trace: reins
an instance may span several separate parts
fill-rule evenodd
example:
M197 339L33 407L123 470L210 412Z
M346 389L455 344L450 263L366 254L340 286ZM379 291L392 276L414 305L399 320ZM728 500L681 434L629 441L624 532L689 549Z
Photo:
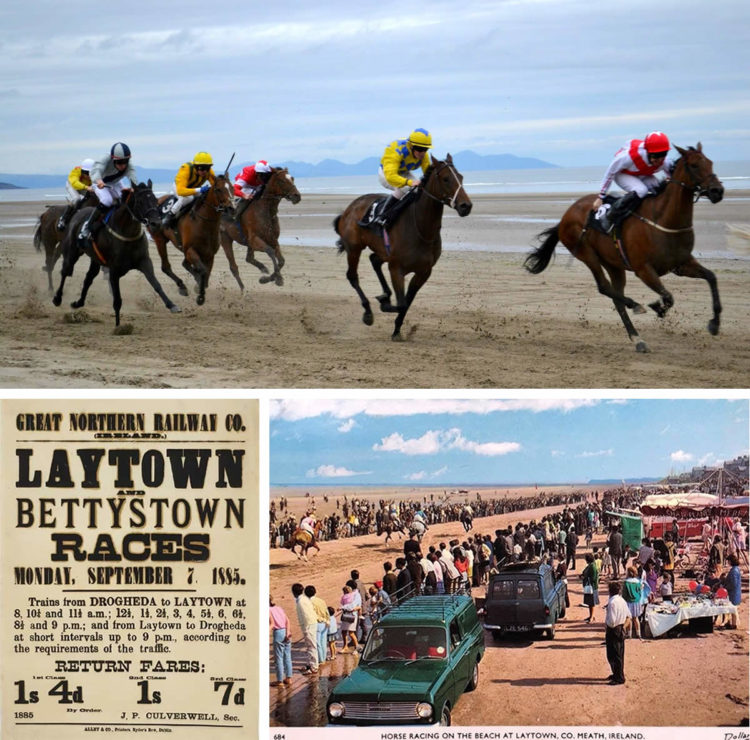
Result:
M442 162L440 167L434 170L434 175L436 175L448 166L457 183L457 187L451 199L437 197L427 190L426 186L421 186L421 192L442 205L447 205L455 210L455 204L458 194L463 187L453 166L446 162ZM416 206L412 210L415 230L420 240L425 243L429 243L434 242L436 237L427 240L420 232L416 218Z

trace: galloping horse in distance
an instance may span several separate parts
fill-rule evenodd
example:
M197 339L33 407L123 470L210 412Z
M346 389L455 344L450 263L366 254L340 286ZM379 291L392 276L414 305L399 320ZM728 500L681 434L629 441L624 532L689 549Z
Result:
M675 302L659 278L669 272L686 277L703 279L708 282L712 297L713 317L708 324L708 330L713 336L719 333L721 307L715 274L699 264L692 255L694 243L693 218L693 203L705 195L714 204L723 199L724 187L713 171L712 162L702 152L700 142L696 148L676 148L681 156L676 162L670 180L658 195L644 199L634 214L623 223L620 238L614 238L594 229L589 220L595 195L583 196L569 208L559 223L538 235L542 244L528 255L524 265L533 274L540 274L548 266L558 240L562 242L574 256L585 263L592 272L600 293L612 300L631 340L635 340L637 352L649 352L649 347L639 335L626 312L627 307L635 313L645 313L645 308L624 294L627 270L631 270L650 288L660 295L660 299L648 305L662 318Z
M280 233L278 210L281 199L287 199L293 204L300 203L301 196L287 168L273 167L270 179L265 185L261 194L250 203L241 215L241 225L230 215L226 214L222 217L220 228L220 241L228 260L231 272L244 292L244 285L240 277L232 246L234 240L247 247L245 261L255 266L264 274L259 279L260 284L273 281L279 286L283 285L283 278L280 272L285 263L278 240ZM269 276L267 267L253 257L255 251L265 251L271 259L274 270Z
M169 240L184 254L183 267L194 276L197 284L197 305L203 305L215 255L219 247L219 224L221 212L231 209L232 187L226 172L216 176L214 184L207 190L196 197L187 213L179 216L176 227L166 229L161 225L148 227L160 255L162 271L176 283L179 291L183 295L188 295L187 289L182 280L172 271L167 252L167 244ZM169 199L168 195L159 199L160 206Z
M472 204L463 187L463 177L455 168L450 153L444 161L434 159L426 171L413 201L406 206L386 236L359 223L381 195L370 194L357 197L334 222L334 228L340 237L338 241L339 253L346 252L348 261L347 278L359 297L364 310L362 320L368 326L373 324L374 319L369 301L360 287L357 269L362 251L368 247L372 250L370 260L383 291L377 298L382 312L397 313L392 339L397 342L403 339L400 332L406 314L420 288L425 284L441 254L441 225L444 206L453 207L462 218L471 212ZM393 290L396 295L396 305L391 304L392 292L383 274L383 264L388 264ZM405 292L405 276L414 273Z
M318 542L319 536L323 525L322 521L317 521L314 527L314 535L310 535L307 531L297 527L290 537L285 546L300 559L308 560L307 553L310 548L315 548L317 554L321 551ZM299 545L300 549L299 554L295 548Z
M55 264L62 254L61 244L65 234L69 227L62 231L58 230L57 225L58 220L66 210L66 206L48 206L39 218L33 238L33 243L36 251L40 252L43 245L45 253L45 265L43 269L48 273L48 287L50 292L54 290L52 276ZM93 193L87 192L82 201L78 210L85 207L97 205L97 198Z
M90 264L79 299L70 305L74 308L80 308L84 305L89 288L102 267L108 268L115 312L116 326L120 326L120 312L122 301L119 283L121 277L132 269L141 271L169 310L176 314L182 310L168 298L155 276L148 249L148 240L142 224L148 224L149 228L160 223L160 214L150 180L123 192L122 200L111 209L96 236L89 239L84 252L90 257ZM71 276L81 253L77 235L93 209L87 208L78 211L72 219L61 245L63 260L60 285L53 299L54 306L61 306L64 285L67 277Z
M385 533L386 537L383 544L387 544L392 538L393 533L399 533L399 540L408 535L408 531L405 525L398 519L386 519L380 526L377 536L379 536Z

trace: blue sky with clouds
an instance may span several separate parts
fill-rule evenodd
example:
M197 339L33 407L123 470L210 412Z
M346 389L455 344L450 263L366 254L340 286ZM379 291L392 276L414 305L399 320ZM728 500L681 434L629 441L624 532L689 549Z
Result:
M0 172L48 174L66 172L84 157L99 157L118 139L129 144L142 167L176 167L199 150L207 150L222 164L236 150L239 161L260 158L317 162L329 156L349 163L381 154L386 143L420 125L433 131L438 156L463 149L538 157L560 165L605 165L624 140L660 128L682 147L701 141L713 160L750 160L750 4L745 0L634 0L594 5L586 0L504 0L491 2L395 1L352 3L348 0L211 3L196 0L112 3L88 0L63 4L50 0L0 5Z
M651 477L686 471L697 465L714 465L748 452L749 421L747 400L542 399L506 400L315 400L289 399L270 403L270 485L441 485L523 483L582 483L591 479Z

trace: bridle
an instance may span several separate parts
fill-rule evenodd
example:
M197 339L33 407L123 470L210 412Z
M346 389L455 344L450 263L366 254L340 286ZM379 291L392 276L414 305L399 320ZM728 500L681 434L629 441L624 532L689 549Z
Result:
M698 182L692 172L689 165L686 160L686 155L682 156L675 165L675 169L679 162L685 160L684 167L686 174L691 178L692 182L688 183L673 178L669 178L674 182L695 195L694 203L698 201L702 197L708 197L709 188L703 183ZM708 179L714 174L712 172Z
M463 189L463 185L458 176L457 172L453 166L447 162L442 162L440 166L434 170L434 176L436 176L444 169L448 167L456 182L457 187L453 195L449 200L447 196L440 198L434 195L427 190L426 186L422 186L422 190L427 196L436 201L455 209L455 203L459 193Z

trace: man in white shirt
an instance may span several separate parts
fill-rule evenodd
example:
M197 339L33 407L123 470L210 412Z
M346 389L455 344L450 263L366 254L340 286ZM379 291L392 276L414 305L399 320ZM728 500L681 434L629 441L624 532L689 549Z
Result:
M314 606L309 597L304 594L304 585L295 582L292 586L292 592L296 602L296 609L302 635L304 639L304 647L308 662L306 666L301 671L303 675L317 675L319 664L317 644L317 616Z
M620 581L609 581L609 591L610 597L605 607L606 611L605 621L606 625L605 643L607 659L613 672L608 678L609 685L625 684L624 671L624 659L626 624L630 618L630 613L627 603L621 596L621 586Z

